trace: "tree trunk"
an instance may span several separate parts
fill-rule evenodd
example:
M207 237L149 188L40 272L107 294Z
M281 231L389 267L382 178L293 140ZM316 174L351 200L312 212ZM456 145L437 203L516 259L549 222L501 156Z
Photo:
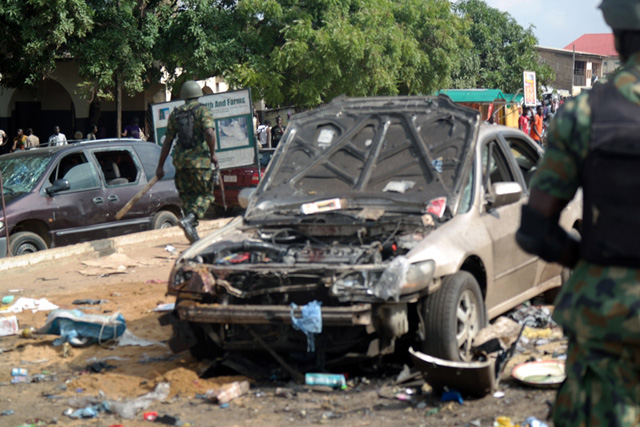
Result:
M117 123L116 128L117 134L117 138L121 138L122 132L122 88L121 81L120 77L116 73L116 111Z

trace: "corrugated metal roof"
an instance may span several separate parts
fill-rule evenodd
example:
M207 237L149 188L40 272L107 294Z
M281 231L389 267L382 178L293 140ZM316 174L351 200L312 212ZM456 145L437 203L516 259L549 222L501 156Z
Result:
M610 57L615 57L619 55L615 48L614 34L610 33L602 33L598 34L585 34L569 44L563 49L568 50L572 50L575 43L575 50L579 52L585 52Z
M436 94L446 94L451 98L453 102L468 103L474 103L493 102L497 100L508 100L500 89L444 89L437 92Z
M512 103L522 103L524 96L522 93L520 93L515 95L513 94L504 94L504 96L507 102Z

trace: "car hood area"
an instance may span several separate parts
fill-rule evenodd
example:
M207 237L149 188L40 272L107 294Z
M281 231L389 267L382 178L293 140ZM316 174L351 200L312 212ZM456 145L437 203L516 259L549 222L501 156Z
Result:
M338 98L322 108L292 116L285 134L264 178L247 208L245 218L248 222L274 221L280 216L295 217L294 222L307 215L329 210L354 211L375 207L391 211L410 213L425 212L429 203L437 199L446 206L449 216L455 215L464 181L469 172L480 119L477 111L454 104L446 97L406 97Z

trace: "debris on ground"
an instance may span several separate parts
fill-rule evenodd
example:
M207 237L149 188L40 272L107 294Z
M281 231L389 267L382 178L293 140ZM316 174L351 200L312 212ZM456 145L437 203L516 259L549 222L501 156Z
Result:
M60 345L67 342L74 346L82 346L93 343L100 343L112 340L122 335L126 331L125 319L119 312L112 315L107 315L87 314L77 309L59 309L53 311L48 315L45 326L37 330L36 333L41 334L47 334L58 335L61 337L53 341L54 346Z
M16 335L19 329L17 317L15 316L4 317L0 318L0 336L7 336Z
M327 386L335 388L340 388L342 389L347 387L346 382L346 377L342 374L336 374L314 373L305 373L305 384L315 386Z
M538 328L545 328L557 326L557 325L552 319L552 307L548 306L543 306L533 305L528 302L517 307L508 314L508 317L522 325Z
M245 381L238 381L225 385L219 389L211 390L207 390L206 395L207 399L215 403L221 404L225 404L249 392L250 386L248 381L244 380Z
M38 311L49 311L54 310L59 308L58 306L50 302L45 298L37 299L24 297L20 297L16 302L6 309L0 311L0 313L20 313L24 311L30 310L34 313Z

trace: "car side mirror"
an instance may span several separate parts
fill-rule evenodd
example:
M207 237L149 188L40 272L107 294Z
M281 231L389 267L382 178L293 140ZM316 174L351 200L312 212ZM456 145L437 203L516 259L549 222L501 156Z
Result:
M59 179L55 181L51 187L46 188L45 192L46 190L47 195L52 196L56 193L61 191L65 191L70 189L70 185L68 181L63 179Z
M496 208L517 202L522 196L523 190L520 184L516 182L498 182L491 185L491 201L490 199L491 208Z

